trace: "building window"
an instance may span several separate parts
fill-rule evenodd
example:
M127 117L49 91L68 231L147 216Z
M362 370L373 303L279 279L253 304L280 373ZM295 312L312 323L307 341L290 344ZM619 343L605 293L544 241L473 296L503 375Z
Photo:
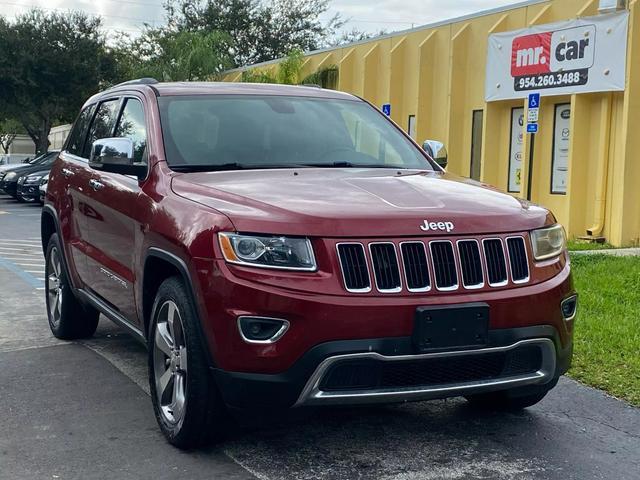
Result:
M414 115L409 115L408 120L408 130L407 130L409 135L412 139L416 140L416 116Z
M570 150L570 128L571 108L570 104L559 104L555 106L553 146L551 176L551 193L563 195L567 192L569 156Z
M524 122L524 108L520 107L516 107L511 110L511 129L510 138L509 161L508 193L521 193L522 177L523 144L524 138L523 130Z
M483 110L475 110L473 113L472 124L471 147L470 177L475 180L480 180L481 174L482 138L483 140Z

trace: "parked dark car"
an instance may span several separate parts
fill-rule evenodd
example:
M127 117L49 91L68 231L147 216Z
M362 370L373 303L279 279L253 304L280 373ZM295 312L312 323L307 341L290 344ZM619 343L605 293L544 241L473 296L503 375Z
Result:
M39 193L39 202L40 204L44 204L45 197L47 189L48 180L49 178L49 174L47 173L48 174L44 175L40 182L39 189L38 187Z
M54 335L65 340L92 336L101 312L147 345L151 397L158 424L168 440L178 447L191 447L228 433L228 406L266 413L268 408L400 402L460 396L477 405L498 409L523 409L540 401L570 367L577 300L563 228L550 211L444 170L445 155L438 143L427 144L432 157L372 104L348 94L309 87L240 84L168 83L143 80L119 85L87 100L51 173L41 220L42 244L46 258L45 295L49 325Z
M60 152L59 150L52 150L38 157L29 163L17 165L0 171L0 191L13 197L18 199L17 190L19 178L26 176L32 173L44 170L49 171Z
M43 178L49 174L50 166L47 167L37 171L31 171L21 174L17 182L17 190L16 197L18 201L28 203L40 201L40 185Z

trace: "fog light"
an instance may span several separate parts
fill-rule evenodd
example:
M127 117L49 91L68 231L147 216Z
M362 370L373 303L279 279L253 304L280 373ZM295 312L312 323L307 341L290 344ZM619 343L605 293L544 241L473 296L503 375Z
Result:
M570 321L574 319L576 315L577 311L577 304L578 296L574 295L564 300L561 304L561 310L565 321Z
M264 317L240 316L238 319L238 328L243 340L249 343L264 344L268 344L276 342L285 334L289 327L289 323L287 320Z

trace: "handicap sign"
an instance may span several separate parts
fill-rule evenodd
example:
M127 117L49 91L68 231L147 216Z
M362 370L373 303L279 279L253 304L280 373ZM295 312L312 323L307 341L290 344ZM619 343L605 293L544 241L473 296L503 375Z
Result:
M538 93L531 93L533 94L529 94L528 101L528 108L531 109L536 109L540 108L540 94Z
M390 116L391 116L391 104L385 104L383 105L382 106L382 111L385 115Z
M529 123L527 126L527 132L530 133L538 133L538 129L539 125L536 123Z

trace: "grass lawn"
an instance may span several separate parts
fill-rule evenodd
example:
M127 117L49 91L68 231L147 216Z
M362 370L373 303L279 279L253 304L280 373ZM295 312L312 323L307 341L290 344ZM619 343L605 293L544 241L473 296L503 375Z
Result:
M572 264L576 289L580 295L578 316L575 327L575 348L573 365L569 373L573 378L606 391L635 405L640 407L640 257L611 257L603 255L572 256Z
M571 251L599 250L608 249L612 249L614 248L611 244L607 243L595 243L583 241L576 240L572 240L568 242L568 249Z

